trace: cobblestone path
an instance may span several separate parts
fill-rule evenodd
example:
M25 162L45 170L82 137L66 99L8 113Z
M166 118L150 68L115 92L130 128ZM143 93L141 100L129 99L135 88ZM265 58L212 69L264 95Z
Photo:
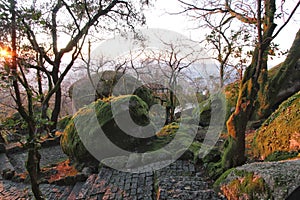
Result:
M211 185L208 180L203 171L198 173L195 169L194 165L188 162L182 161L178 161L163 169L156 172L155 174L155 178L157 182L158 188L157 195L158 199L173 199L188 200L203 199L208 200L217 199L221 199L214 191L211 187Z
M41 184L41 189L46 199L51 199L82 200L87 199L96 200L101 199L105 200L110 199L117 200L121 199L128 200L140 200L163 199L181 199L186 200L191 199L195 199L199 200L204 199L221 199L210 187L210 185L208 181L201 172L196 172L194 165L186 161L179 160L169 166L157 171L142 173L134 173L122 172L112 169L103 166L99 173L90 175L88 179L84 182L78 182L73 186L61 186L46 184ZM0 178L0 199L2 200L25 199L23 200L34 199L31 192L30 186L23 183L17 183Z

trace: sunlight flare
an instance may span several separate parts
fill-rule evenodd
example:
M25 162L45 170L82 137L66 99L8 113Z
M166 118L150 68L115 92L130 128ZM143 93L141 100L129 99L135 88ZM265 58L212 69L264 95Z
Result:
M0 48L0 56L4 58L6 58L10 57L10 52L6 49Z

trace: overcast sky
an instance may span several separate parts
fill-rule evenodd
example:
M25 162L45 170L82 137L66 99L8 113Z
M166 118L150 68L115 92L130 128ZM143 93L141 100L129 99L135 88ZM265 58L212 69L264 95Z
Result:
M194 30L192 29L193 25L192 22L187 19L183 16L177 15L171 15L167 13L171 13L180 10L180 5L177 0L158 0L155 2L155 6L146 11L147 26L150 28L162 28L171 30L176 31L194 40L199 41L204 40L204 31ZM289 49L300 26L300 11L297 11L295 15L288 25L287 25L273 42L280 44L281 49L285 50ZM294 7L299 0L286 0L286 6L290 6L290 8ZM279 59L270 60L269 64L272 66L277 64L285 58L277 58Z

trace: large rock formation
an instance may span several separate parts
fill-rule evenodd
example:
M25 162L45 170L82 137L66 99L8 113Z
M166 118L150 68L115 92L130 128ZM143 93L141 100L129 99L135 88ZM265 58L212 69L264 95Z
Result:
M122 95L124 96L114 97L106 101L99 100L81 109L72 117L63 134L61 140L61 145L64 152L73 160L80 162L88 162L94 160L95 162L95 153L98 160L113 156L118 156L119 151L114 151L112 147L116 146L121 149L132 152L139 151L143 151L136 148L148 142L153 138L149 137L143 137L143 129L147 126L151 128L149 124L148 111L148 105L135 95ZM133 137L126 129L125 131L120 128L120 123L116 123L116 116L120 119L126 119L131 118L136 126L129 127L131 132L136 134L140 134L139 137ZM89 152L94 152L93 157ZM153 127L153 136L155 132ZM130 116L127 115L129 111Z
M282 103L279 107L263 124L256 133L254 140L254 152L259 158L263 159L276 151L287 151L287 152L300 150L300 91L295 94Z
M286 199L293 191L299 187L300 183L300 159L296 160L288 160L290 161L255 163L247 164L227 171L216 181L215 186L219 187L225 195L227 199Z

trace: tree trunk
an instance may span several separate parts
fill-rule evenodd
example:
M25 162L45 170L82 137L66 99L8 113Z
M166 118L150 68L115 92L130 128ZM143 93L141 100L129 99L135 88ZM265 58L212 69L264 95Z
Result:
M39 164L40 156L35 145L35 131L36 125L34 117L32 99L32 95L27 82L26 78L21 68L21 73L24 79L23 84L26 90L28 103L28 114L24 108L18 83L18 79L17 66L18 66L17 61L17 50L16 41L17 37L16 26L16 15L15 11L16 7L16 3L15 0L11 0L11 9L12 15L11 19L12 25L12 31L11 35L12 39L11 43L12 45L12 62L10 68L11 68L13 80L12 79L15 95L15 99L17 106L18 111L22 117L26 122L28 126L29 136L27 140L29 147L28 160L26 166L30 177L32 188L35 198L39 200L42 199L41 191L39 190L39 186L37 181L38 177L39 169Z
M171 89L170 91L170 123L174 122L175 120L175 104L174 97L174 93Z
M259 93L259 99L256 112L254 112L258 115L253 118L259 119L263 119L268 117L278 106L283 101L295 93L300 90L300 33L300 29L299 29L285 61L275 68L279 68L274 75L270 77L266 85L262 87Z
M241 85L241 87L238 100L235 111L229 118L227 122L227 128L229 135L228 141L226 141L224 154L222 158L222 166L224 169L228 169L232 167L241 165L246 161L245 152L245 132L248 120L252 113L252 108L253 108L252 104L254 103L257 89L257 84L253 86L253 80L250 73L248 76L243 78L247 81Z
M225 63L222 63L220 67L220 88L223 88L224 84L224 71Z
M28 153L28 158L26 164L26 168L29 174L31 182L31 186L35 199L40 200L44 199L42 196L42 194L39 188L38 180L39 176L39 171L40 171L39 167L40 155L37 149L36 143L32 142L34 143L30 143Z
M58 120L61 107L61 95L62 95L61 91L61 87L59 87L55 94L55 103L53 111L52 110L51 121L52 123L50 127L50 131L55 131L57 124L57 122Z
M62 94L61 90L61 86L59 85L55 93L55 97L54 108L52 112L51 119L50 131L52 132L56 130L57 123L61 107L61 98ZM59 78L58 73L59 75L59 64L58 64L54 66L54 69L52 75L54 85L57 85Z
M264 19L262 22L261 9L262 9L261 0L258 0L257 11L257 21L258 41L253 52L252 59L250 66L246 69L245 74L240 86L239 94L236 106L235 111L229 118L227 122L227 129L229 136L228 140L225 145L224 153L222 159L222 165L223 169L227 169L241 165L246 161L245 154L245 136L246 126L253 113L255 106L257 93L258 93L260 86L265 84L267 69L267 62L268 50L272 39L272 35L277 25L273 23L274 15L276 9L275 0L265 1L265 10Z

